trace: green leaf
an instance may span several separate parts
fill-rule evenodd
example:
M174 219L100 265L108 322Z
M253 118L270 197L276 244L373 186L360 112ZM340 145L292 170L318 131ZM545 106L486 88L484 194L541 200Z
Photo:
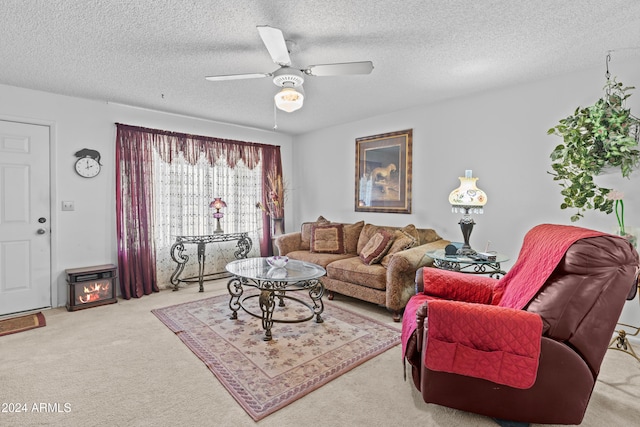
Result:
M573 114L560 120L556 126L546 132L563 138L563 143L556 146L550 154L552 172L548 172L561 187L561 194L564 198L560 208L577 207L578 212L570 217L573 222L583 217L582 213L588 209L598 210L608 213L613 212L613 201L607 200L606 196L611 190L597 186L593 180L593 176L599 174L604 167L619 167L623 177L628 177L640 164L640 148L636 139L636 129L640 129L640 120L634 117L624 104L630 95L627 91L635 88L630 86L624 86L614 79L607 82L604 87L606 94L590 106L576 108Z

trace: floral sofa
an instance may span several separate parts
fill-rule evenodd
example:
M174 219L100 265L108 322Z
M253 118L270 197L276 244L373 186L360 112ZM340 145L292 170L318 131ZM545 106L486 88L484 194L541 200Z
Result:
M367 224L363 221L350 224L331 222L320 216L316 222L302 223L301 231L280 235L274 241L280 255L285 255L292 259L310 262L324 267L328 273L321 279L332 300L334 292L384 306L393 313L394 320L399 322L403 310L408 301L415 292L415 275L418 268L425 266L432 266L433 261L425 252L443 248L450 242L441 238L433 229L420 229L411 224L404 227L392 227Z

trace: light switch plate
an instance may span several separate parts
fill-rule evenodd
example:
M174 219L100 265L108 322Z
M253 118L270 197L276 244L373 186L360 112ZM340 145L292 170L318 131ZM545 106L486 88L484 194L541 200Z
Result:
M75 209L74 201L62 201L62 211L74 211Z

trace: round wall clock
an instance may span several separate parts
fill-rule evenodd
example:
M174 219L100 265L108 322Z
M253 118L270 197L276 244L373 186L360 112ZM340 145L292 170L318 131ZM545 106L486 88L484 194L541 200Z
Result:
M86 148L75 153L76 157L79 157L75 163L75 169L78 174L82 177L87 178L92 178L98 175L101 169L100 156L100 152Z
M98 175L101 169L100 165L94 158L85 157L77 160L75 164L75 169L77 173L81 176L86 178L90 178L94 177Z

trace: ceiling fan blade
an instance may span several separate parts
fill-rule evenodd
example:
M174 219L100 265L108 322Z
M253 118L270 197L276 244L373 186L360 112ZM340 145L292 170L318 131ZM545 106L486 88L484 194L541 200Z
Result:
M206 80L213 81L217 81L238 80L245 79L260 78L272 76L272 73L250 73L248 74L237 74L227 75L209 76L205 77Z
M266 25L264 26L257 26L260 35L274 63L275 63L281 66L287 66L291 65L291 62L288 50L283 33L280 29L274 28Z
M330 64L311 65L304 70L305 74L313 76L331 76L346 75L369 74L371 73L374 67L371 61L364 61L362 62L338 63Z

